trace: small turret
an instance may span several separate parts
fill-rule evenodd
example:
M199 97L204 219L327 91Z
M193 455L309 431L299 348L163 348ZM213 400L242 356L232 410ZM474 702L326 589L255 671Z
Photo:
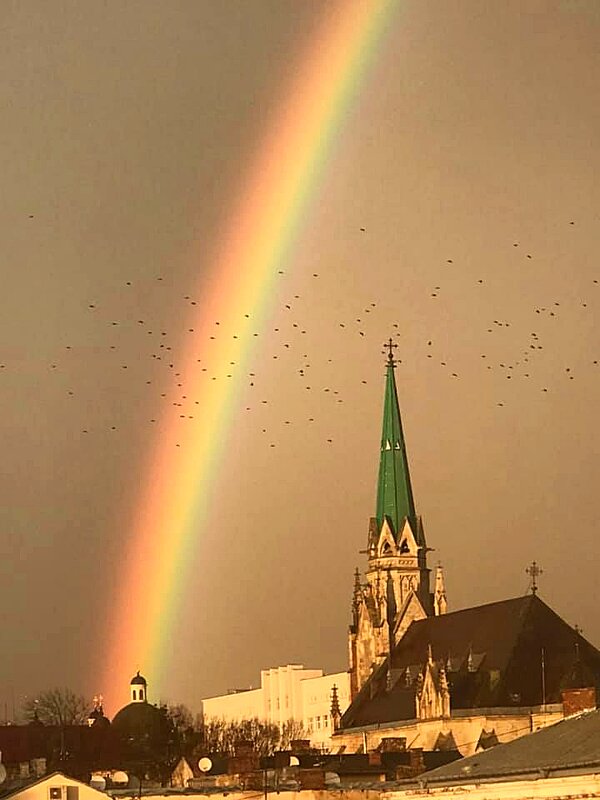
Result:
M433 603L435 617L447 613L447 602L442 564L438 564L436 568L435 585Z
M333 683L331 695L331 699L330 714L331 714L333 730L336 731L340 728L341 716L342 716L339 702L337 685Z
M147 702L147 683L145 678L141 676L139 670L130 682L131 702L136 703Z

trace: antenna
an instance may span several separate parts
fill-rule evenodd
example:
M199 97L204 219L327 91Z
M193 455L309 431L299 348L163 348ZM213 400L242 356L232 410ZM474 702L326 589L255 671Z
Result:
M541 673L542 695L542 704L545 710L546 702L546 682L545 659L545 649L543 646L541 649Z

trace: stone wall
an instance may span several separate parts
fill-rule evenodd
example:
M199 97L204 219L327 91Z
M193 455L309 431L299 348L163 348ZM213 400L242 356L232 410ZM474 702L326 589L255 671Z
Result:
M555 722L563 718L563 705L556 704L533 708L515 708L482 710L472 714L456 712L448 718L425 720L412 720L389 725L370 726L339 731L332 738L332 752L336 752L343 745L346 753L362 752L366 739L367 751L377 750L384 739L390 737L401 737L406 739L408 749L415 747L428 751L440 749L440 736L446 741L454 741L456 747L463 756L472 755L476 750L482 733L494 732L499 742L506 742Z

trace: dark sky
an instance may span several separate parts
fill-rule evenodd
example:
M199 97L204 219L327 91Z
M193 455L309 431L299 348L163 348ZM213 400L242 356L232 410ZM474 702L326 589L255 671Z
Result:
M353 568L363 564L368 518L374 511L383 382L382 340L400 331L397 376L417 507L424 519L432 563L444 562L451 609L522 594L528 586L524 568L535 558L542 564L541 596L597 645L600 638L593 588L599 556L597 467L600 382L599 150L600 7L595 0L533 1L403 0L338 137L297 244L275 289L252 365L265 406L248 416L245 395L234 418L236 445L227 453L172 637L172 658L163 696L195 706L201 697L259 681L259 669L291 662L344 670ZM23 696L60 683L91 697L106 650L106 623L153 432L149 419L160 416L169 375L151 356L157 345L146 330L162 331L176 361L185 346L185 297L209 269L208 253L285 85L293 55L311 38L327 3L315 0L140 0L26 1L4 4L0 16L1 302L0 439L1 634L0 703L19 704Z

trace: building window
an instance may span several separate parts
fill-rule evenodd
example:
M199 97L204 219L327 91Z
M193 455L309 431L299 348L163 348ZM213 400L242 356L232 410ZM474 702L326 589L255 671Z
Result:
M135 701L137 698L137 694L136 690L133 690L133 700Z
M329 719L328 715L324 715L326 716L323 716L323 726L324 728L328 728L329 726Z
M318 716L315 718L316 722L316 729L319 730L320 730L321 726L321 720L320 716Z

